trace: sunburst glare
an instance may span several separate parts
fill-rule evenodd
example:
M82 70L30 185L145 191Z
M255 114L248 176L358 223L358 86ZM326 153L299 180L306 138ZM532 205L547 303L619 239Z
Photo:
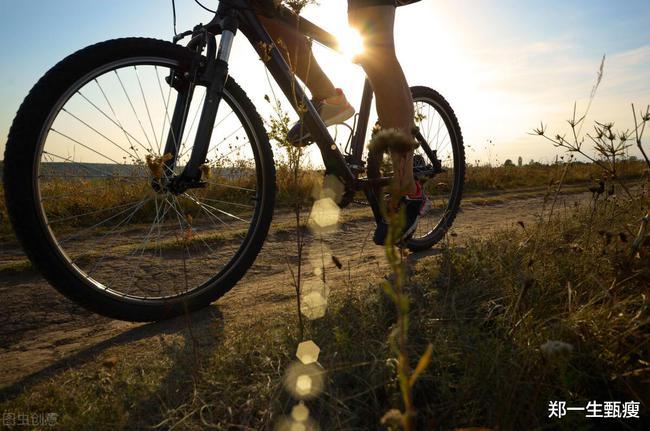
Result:
M364 52L364 40L360 33L356 30L349 27L344 27L336 34L338 41L340 50L348 61L353 61L358 56Z

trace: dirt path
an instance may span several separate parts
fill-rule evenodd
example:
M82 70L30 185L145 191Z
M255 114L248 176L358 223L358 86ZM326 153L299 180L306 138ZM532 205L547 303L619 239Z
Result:
M10 397L26 385L46 378L61 368L73 366L80 358L92 356L111 346L158 336L175 330L175 326L187 324L183 319L167 322L144 325L111 320L90 313L60 295L35 272L21 272L16 274L0 276L0 296L2 300L2 312L0 316L0 395L4 398ZM272 228L271 233L255 264L235 288L216 303L221 320L226 330L244 322L257 321L266 313L274 313L279 307L286 308L294 306L295 291L290 283L291 275L287 268L287 257L295 253L294 239L286 231ZM387 272L382 248L371 243L372 224L369 217L347 221L345 215L338 231L330 235L322 242L343 265L339 270L332 261L327 264L328 283L334 290L361 283L376 283ZM542 198L538 197L485 206L466 204L452 229L458 236L453 240L460 242L472 237L480 237L500 228L510 226L520 221L532 223L542 207ZM310 237L307 246L306 278L314 277L309 260L309 248L321 244ZM435 248L429 252L412 255L412 259L422 259L437 253ZM585 198L574 194L565 198L568 203ZM15 258L5 249L2 257ZM368 211L356 208L352 212Z

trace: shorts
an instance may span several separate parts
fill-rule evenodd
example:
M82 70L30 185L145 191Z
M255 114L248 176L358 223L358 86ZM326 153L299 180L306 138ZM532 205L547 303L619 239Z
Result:
M348 0L348 10L359 9L359 8L375 6L396 6L396 0Z

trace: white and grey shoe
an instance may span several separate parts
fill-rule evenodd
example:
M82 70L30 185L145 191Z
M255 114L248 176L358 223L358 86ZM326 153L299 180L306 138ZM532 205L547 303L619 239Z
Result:
M336 89L338 95L322 100L316 100L312 99L312 103L316 109L324 123L328 127L332 125L341 123L350 118L354 115L355 109L350 105L341 89ZM305 146L311 143L310 134L306 127L302 121L298 121L288 132L288 141L295 146Z

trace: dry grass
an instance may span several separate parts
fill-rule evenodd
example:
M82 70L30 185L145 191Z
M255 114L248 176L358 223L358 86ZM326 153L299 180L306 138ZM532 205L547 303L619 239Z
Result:
M549 422L545 414L549 400L564 400L570 405L584 406L590 400L635 400L647 404L647 381L650 371L645 360L649 353L647 287L650 283L650 250L647 246L635 257L631 252L631 244L638 225L638 207L649 203L646 195L636 202L613 201L576 209L534 226L522 226L520 230L500 232L488 238L471 241L462 252L452 247L445 249L440 269L420 271L417 278L422 287L413 302L421 307L414 332L423 338L421 343L433 341L436 348L428 384L437 387L434 391L422 388L422 408L445 425L495 425L502 429L529 429L547 426L569 429L593 426L597 429L604 429L580 415L570 415L560 423ZM573 352L564 358L545 355L542 346L550 340L558 340L572 345ZM611 422L610 426L615 428L622 425Z
M502 430L638 428L639 422L592 422L580 414L568 414L561 422L548 419L547 405L550 400L565 400L570 405L584 405L591 400L637 400L647 412L649 340L648 333L647 287L650 283L650 244L644 245L636 256L629 253L638 227L637 210L650 204L647 193L634 202L617 198L563 210L550 221L499 232L487 238L473 240L461 248L449 242L440 256L416 259L407 290L411 296L409 348L414 359L431 343L433 348L430 365L413 387L418 429L488 426ZM4 411L59 411L62 427L69 429L141 428L158 425L160 429L203 429L210 425L220 429L271 429L281 415L288 415L294 403L282 384L284 370L292 361L299 336L288 308L247 323L226 334L213 327L212 320L199 318L192 329L198 340L190 341L188 334L153 349L151 338L109 350L104 355L119 358L116 366L103 366L103 357L58 374L50 381L41 382L0 406ZM305 323L305 338L317 340L323 354L319 360L326 370L326 390L319 398L306 402L312 416L318 419L322 429L375 429L384 412L400 406L400 394L386 336L395 320L395 309L378 286L360 286L333 295L328 314L322 319ZM551 339L572 345L569 355L545 354L542 346Z
M122 205L153 194L150 186L145 183L126 183L116 178L97 180L71 179L50 180L44 187L43 196L63 196L58 199L46 200L45 205L50 218L67 217ZM480 193L506 192L524 188L546 187L559 181L565 165L539 165L511 166L467 166L465 188L469 199L481 201ZM290 207L296 196L307 196L306 206L310 206L311 192L322 180L323 172L311 169L303 169L298 184L293 179L293 174L287 163L279 162L277 168L277 207L281 209ZM573 163L563 183L569 185L584 184L589 185L602 177L602 170L598 165ZM249 203L246 196L236 189L211 186L206 190L198 190L196 194L207 198L236 203ZM639 179L646 169L644 163L639 161L623 161L618 164L619 169L618 174L621 180ZM5 207L4 188L0 183L0 240L13 243L13 234ZM227 176L214 173L209 181L240 187L256 188L251 175ZM155 211L153 204L142 209L133 220L134 224L143 220L150 220ZM82 224L93 223L102 219L103 213L99 213L94 217L84 217ZM440 183L444 183L444 174L437 178ZM72 218L68 224L74 223Z
M528 429L642 429L641 420L588 419L581 413L570 413L561 420L548 419L548 402L556 400L583 407L590 401L639 401L642 416L649 406L650 346L647 288L650 283L650 239L638 233L640 218L650 207L649 183L644 162L616 161L617 188L608 189L612 181L597 164L568 164L468 168L466 188L479 199L497 199L484 193L537 187L551 192L559 184L582 184L576 190L605 179L608 187L594 191L594 199L584 206L547 211L536 223L455 244L450 236L438 256L408 258L411 270L403 288L410 298L408 312L400 317L408 320L408 344L401 349L399 359L412 358L406 365L391 357L391 337L400 314L379 285L358 285L332 293L326 316L297 328L288 306L231 327L226 334L214 325L214 318L197 317L191 326L168 337L148 338L107 349L103 356L66 370L3 400L0 410L14 412L57 412L62 429L272 429L282 417L289 415L296 402L283 386L285 371L293 361L297 343L307 339L316 340L322 352L319 361L325 371L325 391L305 404L322 429L376 429L385 413L403 406L399 367L416 368L417 358L431 345L430 363L413 385L414 429L454 429L460 427L488 427L502 431ZM279 206L289 206L297 196L308 196L322 173L303 170L299 183L289 165L279 165L278 170ZM88 209L92 201L59 202L58 215ZM549 207L554 208L552 193L547 193ZM547 348L554 343L564 347L560 350ZM110 195L104 201L120 202ZM223 200L238 198L234 193Z
M495 190L508 190L531 187L544 186L558 182L565 167L563 160L559 160L560 163L548 165L540 164L531 164L520 167L516 166L501 166L495 167L487 165L475 166L467 166L465 181L465 189L468 193ZM596 181L602 177L602 168L596 164L571 162L571 166L563 183L570 184L590 183ZM639 179L647 168L642 161L627 161L619 162L620 170L618 174L621 180Z
M0 242L6 242L13 238L13 232L8 218L8 214L6 209L5 202L4 184L0 183Z

